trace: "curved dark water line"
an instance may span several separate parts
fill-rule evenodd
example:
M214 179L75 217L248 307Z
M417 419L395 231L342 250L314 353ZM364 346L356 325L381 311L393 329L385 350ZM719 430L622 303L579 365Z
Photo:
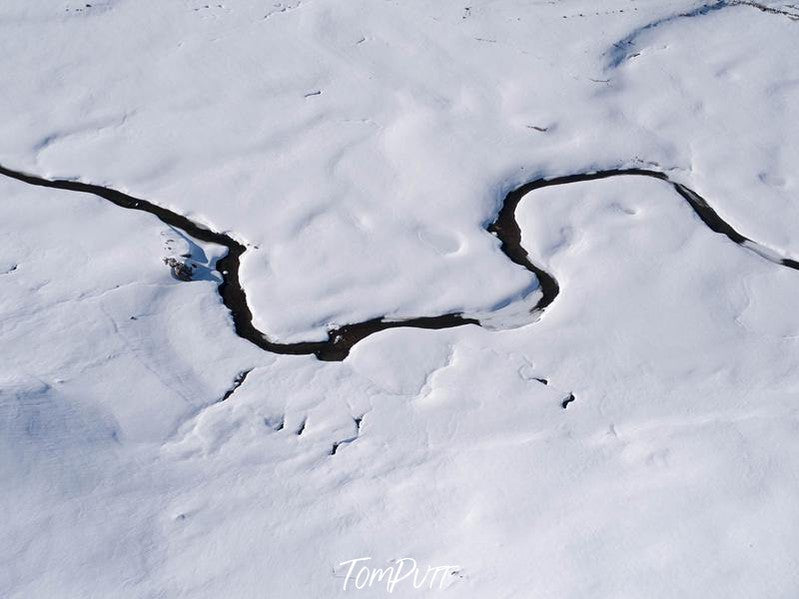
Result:
M702 17L721 10L734 7L747 7L754 8L764 13L784 16L793 21L799 21L799 12L793 13L788 10L767 6L761 3L748 0L717 0L713 2L703 4L689 11L666 16L646 24L637 28L625 37L612 44L608 68L613 69L618 67L627 59L633 56L626 51L634 46L638 37L645 32L675 21L681 19Z
M771 258L778 254L741 234L719 216L703 197L693 190L682 184L672 181L664 172L637 168L612 169L533 180L518 187L507 193L496 219L487 227L488 231L495 234L501 241L501 249L512 261L535 273L539 280L543 296L533 310L542 310L552 303L559 292L559 286L554 277L531 262L526 251L521 244L521 232L515 217L516 208L524 196L538 189L623 176L640 176L652 178L668 183L689 205L705 225L714 232L725 236L735 243L763 258L772 262L799 271L799 261L787 258Z
M216 267L222 278L218 291L224 304L231 312L236 334L266 351L278 354L301 355L313 354L322 361L341 361L347 356L351 347L368 335L391 328L410 327L429 329L440 329L471 324L480 325L479 321L456 313L432 317L422 317L393 321L377 318L359 323L345 325L328 331L328 339L324 341L287 343L272 342L252 324L253 317L246 300L246 294L239 281L240 256L247 250L245 246L226 234L210 230L186 217L147 201L107 187L75 181L58 179L52 180L14 170L0 165L1 175L35 186L91 194L102 198L122 208L146 212L155 216L163 223L181 230L194 239L224 246L228 250L226 255L217 260Z
M355 344L371 334L391 328L408 327L427 329L445 329L469 324L480 325L480 320L457 313L392 321L378 318L359 323L349 324L330 330L326 341L287 343L272 342L254 326L244 291L239 280L240 258L247 248L227 234L213 231L181 215L152 203L107 187L68 180L50 180L0 166L1 175L35 186L92 194L105 199L122 208L146 212L155 216L165 224L179 229L195 239L224 246L229 252L217 261L216 268L223 278L217 289L224 304L231 312L236 334L271 353L297 355L314 354L319 360L342 361ZM542 178L523 184L507 193L495 220L486 227L487 231L497 236L501 243L501 250L512 261L536 275L543 295L531 312L540 312L552 303L559 293L559 285L554 277L531 262L526 251L521 244L521 231L515 219L516 208L524 196L537 189L622 176L644 176L664 181L671 185L710 229L768 260L799 271L799 262L791 259L771 258L775 253L742 235L720 217L698 193L681 184L671 181L665 173L644 169L630 168L626 169L613 169L548 178Z

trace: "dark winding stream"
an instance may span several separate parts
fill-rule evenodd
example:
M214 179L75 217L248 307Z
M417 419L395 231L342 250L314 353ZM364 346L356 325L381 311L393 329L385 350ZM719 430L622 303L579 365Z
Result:
M195 239L225 246L228 250L227 254L216 262L216 268L223 278L218 290L224 304L231 311L236 334L269 352L280 354L313 354L322 361L342 361L355 344L371 334L391 328L408 327L431 329L443 329L469 324L480 325L479 320L457 313L393 321L377 318L359 323L345 325L328 331L328 340L315 342L282 343L272 342L253 325L251 312L246 301L246 294L239 281L240 258L247 248L228 235L210 230L181 215L149 202L106 187L69 180L50 180L10 169L0 165L0 174L31 185L91 194L107 200L120 207L150 213L166 224L181 230ZM634 169L615 169L570 175L548 179L542 178L523 184L507 194L496 218L486 229L501 241L501 249L510 260L535 274L539 281L542 296L532 311L542 311L553 302L559 292L559 285L553 276L532 263L521 243L521 231L515 219L515 210L524 196L536 189L621 176L646 176L667 182L684 198L703 222L712 230L766 259L799 271L799 262L791 259L769 258L775 253L740 234L717 214L699 194L681 184L671 181L666 174L656 170Z

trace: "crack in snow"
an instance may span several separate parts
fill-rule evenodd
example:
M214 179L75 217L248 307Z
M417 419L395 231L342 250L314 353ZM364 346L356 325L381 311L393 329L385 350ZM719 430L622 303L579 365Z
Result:
M220 401L224 401L231 397L235 392L244 382L253 369L243 371L239 372L237 376L234 379L233 384L224 394Z

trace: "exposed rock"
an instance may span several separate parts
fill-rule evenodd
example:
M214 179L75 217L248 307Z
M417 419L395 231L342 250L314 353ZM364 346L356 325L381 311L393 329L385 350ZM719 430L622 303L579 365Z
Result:
M192 281L193 267L172 257L168 258L164 258L164 263L168 265L171 269L172 275L179 280L184 281Z

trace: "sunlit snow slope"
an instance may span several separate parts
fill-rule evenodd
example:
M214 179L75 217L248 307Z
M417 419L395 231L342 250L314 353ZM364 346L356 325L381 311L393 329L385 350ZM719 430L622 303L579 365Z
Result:
M783 2L598 0L449 2L351 0L229 1L103 0L91 3L8 0L0 5L0 165L43 177L74 179L123 190L228 235L245 246L240 273L255 326L282 343L325 339L329 329L382 316L395 319L461 313L497 326L387 330L362 339L341 363L270 353L239 337L218 292L221 246L201 242L145 213L120 208L89 194L38 188L0 176L0 532L0 597L194 597L275 598L390 596L384 580L356 589L341 562L368 556L377 568L410 556L422 566L451 565L442 589L399 582L391 597L543 597L795 597L799 582L795 548L799 529L799 313L799 272L779 262L799 258L799 10ZM621 168L649 169L697 191L732 228L761 245L744 247L711 230L667 181L629 175L535 189L521 199L515 216L529 260L558 280L559 294L543 314L528 315L539 280L500 250L500 239L487 231L508 191L535 179ZM186 255L197 266L194 281L178 282L163 262Z

